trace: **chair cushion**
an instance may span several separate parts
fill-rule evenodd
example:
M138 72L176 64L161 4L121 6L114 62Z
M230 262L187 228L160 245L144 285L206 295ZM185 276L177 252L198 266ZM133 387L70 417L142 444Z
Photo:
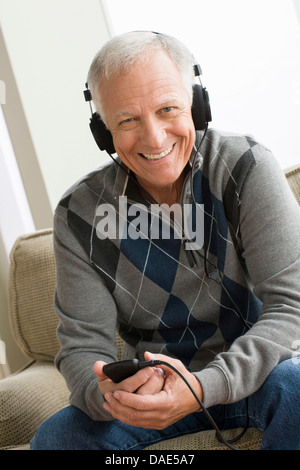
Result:
M17 343L24 353L35 360L53 360L59 349L59 345L56 334L58 319L54 309L55 275L55 270L52 237L52 230L44 230L19 237L12 250L10 256L9 301L10 315L13 332Z
M219 441L214 430L209 430L205 431L197 432L193 434L188 434L154 444L146 448L146 450L203 450L228 450L227 446ZM237 442L232 444L236 448L242 450L259 450L262 436L262 431L256 428L248 428L246 432ZM235 438L243 432L243 427L234 429L222 431L222 436L228 441Z
M24 370L14 375L12 375L0 381L0 449L14 447L27 444L35 433L39 425L58 410L68 405L69 392L63 378L51 362L39 361L34 363Z
M298 166L285 172L285 175L290 186L292 190L299 205L300 205L300 167Z

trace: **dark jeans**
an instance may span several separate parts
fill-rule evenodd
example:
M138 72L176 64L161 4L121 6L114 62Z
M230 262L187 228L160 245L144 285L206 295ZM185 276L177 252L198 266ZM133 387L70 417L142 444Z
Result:
M139 450L162 440L212 428L204 413L200 412L192 414L163 430L158 431L134 427L120 422L116 420L105 422L94 421L81 411L73 406L69 406L55 414L40 426L31 442L31 450L93 450ZM260 389L248 398L249 427L256 427L263 431L263 435L261 449L270 450L300 450L300 357L281 362L273 371ZM223 423L223 429L243 427L246 421L246 405L245 400L225 406L225 415L223 416L224 407L220 405L212 407L208 410L217 424Z

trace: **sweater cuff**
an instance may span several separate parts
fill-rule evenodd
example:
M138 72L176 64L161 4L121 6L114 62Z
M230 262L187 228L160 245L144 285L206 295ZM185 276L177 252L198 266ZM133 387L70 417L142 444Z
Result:
M98 385L97 380L92 380L87 388L86 393L85 400L86 398L87 413L93 420L98 421L110 421L114 419L110 413L103 408L103 405L105 400L99 389Z
M227 380L222 370L217 367L211 366L206 368L199 372L194 372L194 374L199 381L201 385L203 393L203 397L202 401L205 408L208 408L220 404L224 404L228 402L230 394L229 391L229 385Z

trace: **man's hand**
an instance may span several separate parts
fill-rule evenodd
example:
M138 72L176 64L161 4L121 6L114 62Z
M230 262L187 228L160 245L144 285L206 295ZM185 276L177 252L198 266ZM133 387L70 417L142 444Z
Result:
M154 394L162 390L164 383L164 374L163 370L157 367L149 367L142 369L132 376L117 384L113 382L104 374L103 369L105 362L99 361L94 364L94 370L97 376L99 389L104 396L109 392L113 392L117 390L121 390L140 395L147 394ZM149 354L145 352L145 360L149 360L151 359Z
M200 409L199 405L192 393L182 379L171 369L166 366L162 365L158 366L165 371L164 384L159 380L152 368L146 368L139 371L133 376L125 380L119 384L105 383L99 383L100 390L104 393L106 401L103 406L115 418L125 423L139 427L154 429L163 429L181 419L187 415ZM164 355L157 355L146 353L145 360L154 359L162 360L171 364L183 374L189 382L202 401L202 389L200 384L194 375L187 371L181 361L173 359ZM135 388L136 384L141 384L139 385ZM158 377L162 380L162 376ZM134 391L138 388L137 392Z

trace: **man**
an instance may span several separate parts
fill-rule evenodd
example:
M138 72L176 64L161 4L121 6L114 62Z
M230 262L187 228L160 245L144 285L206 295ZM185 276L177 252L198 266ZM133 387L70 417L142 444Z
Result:
M120 161L96 170L74 185L63 197L56 210L54 229L57 274L56 309L60 319L58 335L61 346L56 362L70 389L70 405L41 426L32 442L32 449L140 449L166 438L211 428L198 402L178 374L165 366L145 368L119 383L112 382L102 369L105 364L117 360L115 337L116 327L124 341L124 358L159 359L171 364L183 374L215 421L226 428L243 426L248 411L251 425L263 429L262 449L300 449L298 393L299 387L299 366L293 358L293 346L300 336L300 296L299 292L300 218L299 208L278 165L269 151L249 137L220 132L212 129L196 132L192 111L193 95L193 58L182 44L169 36L137 31L114 38L96 56L91 66L88 81L97 110L112 136L113 144ZM195 218L193 228L201 218L204 222L204 243L195 247L176 209L191 207ZM158 204L169 216L170 238L163 237L160 229L153 232L152 206ZM108 213L112 207L112 219L106 217L104 206ZM137 223L137 207L142 215Z

